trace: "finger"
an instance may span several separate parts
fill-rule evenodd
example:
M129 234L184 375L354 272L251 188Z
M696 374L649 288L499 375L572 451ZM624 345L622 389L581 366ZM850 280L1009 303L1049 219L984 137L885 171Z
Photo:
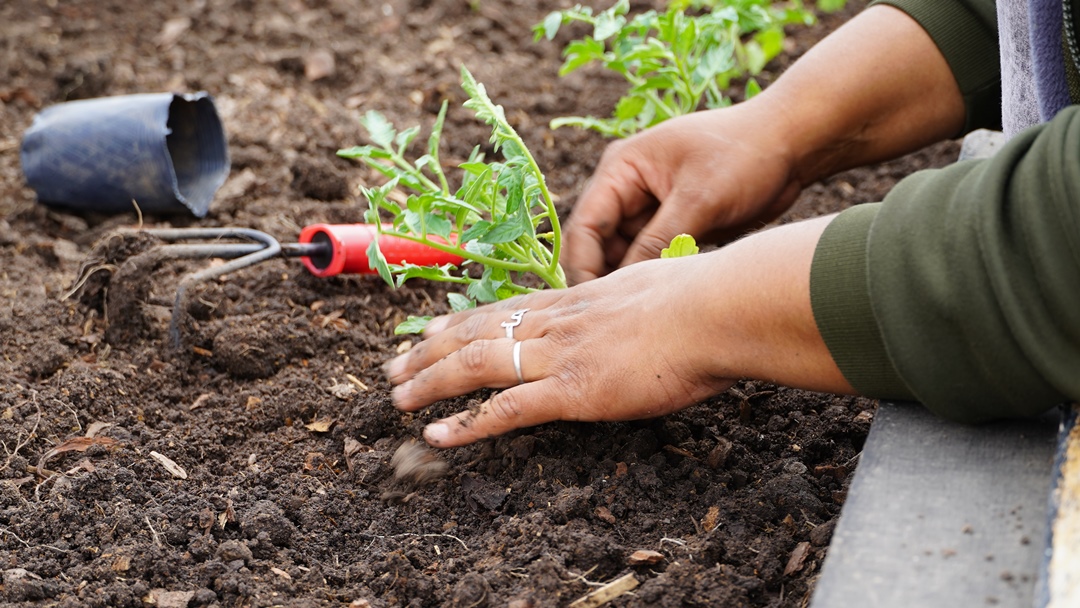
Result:
M561 418L558 403L563 402L556 395L556 380L548 378L543 380L526 384L498 393L479 407L477 411L462 412L428 425L424 431L425 440L434 447L443 448L463 446L484 438L500 435L513 430L550 422Z
M570 283L574 284L593 279L605 274L605 251L608 241L616 234L619 224L625 215L633 215L654 201L640 174L633 165L612 155L618 148L612 145L573 208L565 235L562 259Z
M624 266L645 260L659 258L662 250L668 247L672 239L683 232L698 237L706 227L707 213L702 213L699 201L678 200L678 193L673 193L671 199L662 204L655 214L641 230L629 247L620 266Z
M384 371L392 384L401 384L425 369L465 346L478 341L506 338L506 329L501 323L510 322L514 311L528 309L514 329L514 339L523 339L542 336L546 324L546 315L544 311L562 298L562 292L555 290L545 290L520 299L516 298L447 316L442 328L431 336L425 331L425 339L414 346L407 352L393 359L384 366Z
M392 395L395 407L404 411L415 411L437 401L470 393L481 388L504 388L519 385L514 353L515 346L519 350L517 359L525 382L542 376L544 367L541 340L519 341L503 338L473 342L453 352L443 359L420 371L411 379L393 390Z

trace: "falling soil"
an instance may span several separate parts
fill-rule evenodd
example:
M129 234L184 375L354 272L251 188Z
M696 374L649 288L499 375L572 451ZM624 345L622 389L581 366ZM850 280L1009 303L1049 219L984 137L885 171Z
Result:
M409 415L393 409L380 365L412 342L391 332L406 315L445 312L445 287L416 282L397 292L369 277L314 278L295 261L276 260L199 285L179 306L179 345L168 333L178 279L207 263L155 260L149 237L116 232L145 225L243 226L291 241L307 223L361 221L358 185L379 183L376 175L334 156L337 148L365 142L356 118L367 109L380 109L400 125L431 124L442 100L450 100L443 159L460 161L488 135L461 106L457 67L466 63L519 128L567 214L607 142L596 134L545 126L557 115L608 113L622 86L616 78L591 69L559 79L559 45L532 41L530 27L561 1L342 0L6 1L0 9L0 219L0 600L10 605L75 606L562 606L629 572L641 583L611 606L804 606L820 567L875 407L871 401L797 391L754 381L664 419L618 424L554 423L436 454L411 445L426 422L480 402L483 391ZM77 216L37 205L19 170L18 141L38 109L63 100L163 90L211 92L227 129L233 169L206 219ZM847 172L808 188L784 222L879 199L902 175L955 159L957 146L951 142L889 164ZM769 67L766 84L817 40L862 6L854 2L846 12L792 33L786 53Z

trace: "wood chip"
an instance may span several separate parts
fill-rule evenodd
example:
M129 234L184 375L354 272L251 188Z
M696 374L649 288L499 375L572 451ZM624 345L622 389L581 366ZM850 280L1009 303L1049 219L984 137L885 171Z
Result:
M364 446L357 440L351 437L346 437L344 441L344 447L343 451L348 471L352 472L354 468L352 457L358 453Z
M271 567L270 570L275 574L287 580L292 580L291 575L287 572L283 570L276 567Z
M339 384L335 383L335 384L327 388L328 392L339 400L347 401L359 391L353 384Z
M810 551L810 543L805 541L799 543L792 552L783 573L786 576L790 575L802 570L805 561Z
M610 509L604 506L600 506L595 509L595 515L601 520L613 525L616 523L616 517L611 513Z
M355 376L347 373L345 376L347 380L355 385L362 391L366 391L370 390L369 387Z
M156 38L156 42L159 48L166 50L174 46L179 40L189 29L192 23L190 18L184 17L178 17L166 21L163 26L161 31Z
M153 589L149 593L143 600L147 604L161 608L186 608L191 600L195 595L195 591L168 591L164 589Z
M181 479L187 479L188 475L184 469L174 461L166 456L155 451L151 451L150 456L156 460L171 474L175 477Z
M207 404L211 396L209 393L203 393L197 397L191 406L189 406L189 411L193 411Z
M131 557L126 555L120 555L115 558L111 566L111 569L116 572L126 572L130 567L131 561Z
M649 565L655 565L665 560L664 555L656 551L643 549L635 551L627 560L630 566Z
M715 506L710 506L706 514L702 520L702 528L706 533L710 532L716 528L719 522L719 507Z
M576 600L570 604L570 608L596 608L631 591L637 587L639 583L632 572L601 587L585 596Z
M95 437L98 433L107 428L113 426L113 423L96 421L89 424L84 435L86 437L91 438Z
M334 419L327 417L314 420L310 423L305 425L305 428L313 432L322 433L328 432L336 421Z
M304 65L305 77L310 81L314 81L334 75L336 70L335 65L335 59L332 52L322 49L309 52L304 58Z

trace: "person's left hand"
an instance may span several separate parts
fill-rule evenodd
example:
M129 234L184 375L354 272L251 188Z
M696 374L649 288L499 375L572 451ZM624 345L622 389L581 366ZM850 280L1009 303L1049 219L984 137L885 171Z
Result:
M415 411L441 399L463 395L483 387L506 388L475 409L430 424L423 435L435 447L459 446L516 429L556 420L607 421L650 418L676 411L729 388L734 382L719 375L714 363L719 345L705 337L710 311L704 310L700 280L711 256L707 254L685 258L649 261L627 267L605 277L567 289L543 291L431 320L422 342L384 366L393 385L393 401L400 410ZM503 324L511 322L511 314L527 308L510 339ZM519 382L514 353L515 343L519 344L519 367L523 382Z

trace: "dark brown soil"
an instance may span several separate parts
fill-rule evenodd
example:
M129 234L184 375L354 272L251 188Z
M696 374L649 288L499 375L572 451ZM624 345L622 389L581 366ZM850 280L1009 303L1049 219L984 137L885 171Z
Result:
M445 157L461 159L488 135L461 106L457 66L465 62L523 133L567 212L606 143L595 134L545 128L555 115L606 113L619 93L619 80L591 70L558 80L559 47L531 41L530 27L564 0L488 2L413 0L361 3L342 0L56 1L10 0L0 8L0 538L1 602L49 606L331 606L560 606L629 571L642 585L612 605L803 606L809 596L872 416L873 402L790 390L754 382L665 419L623 424L552 424L437 455L448 464L444 475L422 472L426 485L395 478L391 456L429 421L484 397L476 394L413 416L394 410L379 365L410 343L390 331L405 315L444 311L444 288L420 283L395 292L368 278L314 279L296 262L276 260L205 285L184 303L183 346L173 349L166 333L177 279L204 263L131 264L150 245L145 238L102 237L136 219L78 217L40 207L20 174L17 144L38 108L68 99L165 90L207 90L214 95L229 136L234 169L206 220L172 219L173 224L251 227L290 241L308 223L361 221L363 205L353 193L375 176L333 155L337 148L364 142L356 118L366 109L380 109L401 125L431 122L443 98L451 101ZM787 219L832 211L880 197L903 174L953 160L957 147L950 143L888 165L852 171L810 188ZM862 4L795 35L788 53L772 67L774 74ZM311 82L304 73L315 53L334 58L333 74ZM661 553L659 564L630 566L627 558L639 548Z

